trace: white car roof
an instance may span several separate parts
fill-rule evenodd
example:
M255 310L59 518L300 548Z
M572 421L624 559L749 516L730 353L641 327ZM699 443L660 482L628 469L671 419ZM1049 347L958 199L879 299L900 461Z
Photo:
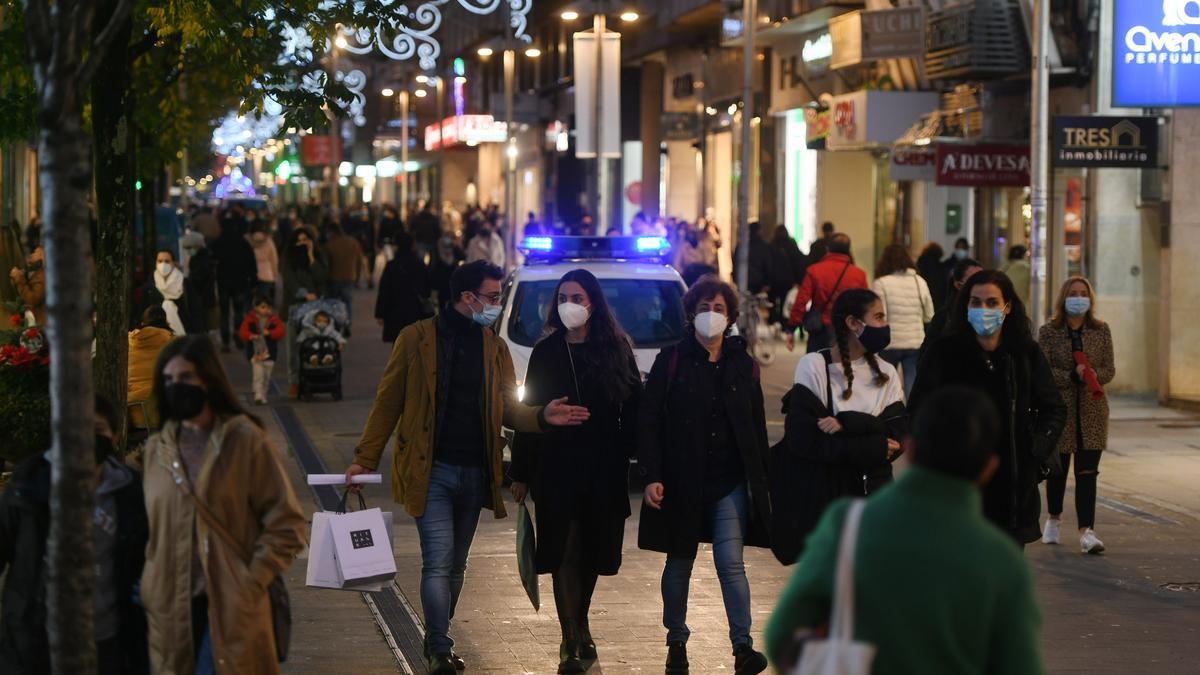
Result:
M600 279L614 279L643 278L649 280L676 281L683 283L679 273L673 268L665 264L634 261L606 260L602 261L582 260L566 260L556 262L527 264L513 271L513 280L517 282L528 281L559 280L566 272L575 269L586 269Z

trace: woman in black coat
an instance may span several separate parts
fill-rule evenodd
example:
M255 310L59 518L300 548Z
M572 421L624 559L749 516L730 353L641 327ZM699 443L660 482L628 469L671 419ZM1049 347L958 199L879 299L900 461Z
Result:
M1040 499L1037 485L1047 474L1061 472L1055 447L1065 424L1066 409L1055 383L1050 366L1033 337L1025 308L1005 273L986 269L966 279L955 303L945 334L929 346L921 361L909 404L914 416L933 391L949 385L963 385L977 388L990 397L1002 418L1001 435L996 443L1001 465L992 480L983 489L984 514L1022 546L1040 538Z
M386 266L381 277L375 307L375 318L383 330L383 341L393 343L403 328L422 319L432 316L427 270L414 254L412 237L403 232L394 232L392 241L394 249L393 258Z
M582 426L550 428L545 434L517 434L511 470L513 497L522 504L529 493L537 505L536 565L538 573L553 573L554 595L562 633L559 673L582 673L583 663L597 658L587 616L598 575L615 575L620 567L625 521L630 514L628 494L628 467L634 444L635 421L641 384L630 341L617 322L594 275L586 270L573 270L560 279L548 316L545 335L532 352L525 382L525 404L542 405L561 398L589 409L590 417Z
M638 463L646 484L639 531L639 548L668 554L662 580L665 626L668 630L667 673L687 673L686 643L690 633L685 621L691 573L699 542L711 542L729 624L737 674L762 672L768 665L764 656L752 648L750 592L743 564L743 545L769 547L770 502L767 491L767 439L763 398L757 365L747 352L745 339L726 335L738 316L737 291L712 275L697 280L682 300L690 324L688 338L661 351L651 370L641 404L638 435Z

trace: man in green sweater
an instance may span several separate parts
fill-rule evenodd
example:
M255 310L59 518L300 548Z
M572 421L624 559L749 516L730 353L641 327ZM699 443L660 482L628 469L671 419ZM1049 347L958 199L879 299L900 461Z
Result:
M1040 675L1044 672L1039 645L1041 620L1028 565L1013 541L983 517L979 487L988 482L998 465L994 440L998 435L998 417L991 403L976 391L955 387L937 393L916 419L909 447L914 465L893 484L870 498L863 513L855 558L855 639L876 646L872 675ZM798 638L823 636L830 616L837 552L849 499L831 504L809 540L794 577L780 599L766 632L767 654L778 669L785 672L796 662Z

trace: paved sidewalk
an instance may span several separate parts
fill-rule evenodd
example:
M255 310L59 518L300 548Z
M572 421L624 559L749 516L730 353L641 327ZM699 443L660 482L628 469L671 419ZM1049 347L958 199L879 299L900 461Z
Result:
M1200 658L1200 528L1200 433L1200 416L1160 408L1142 400L1120 399L1113 401L1112 446L1101 465L1098 531L1110 549L1104 557L1082 556L1072 544L1073 506L1068 496L1063 546L1030 545L1026 552L1035 570L1044 617L1044 650L1049 673L1193 673ZM462 599L452 632L472 672L551 674L556 668L559 634L548 577L542 579L542 611L535 613L523 594L516 570L514 519L495 520L487 510L481 518ZM663 556L636 549L638 497L631 495L634 517L627 522L625 560L619 576L600 580L593 605L592 624L601 658L593 673L661 672L665 654L659 582ZM304 561L298 561L289 578L297 627L288 672L396 672L396 663L359 594L303 589ZM272 401L292 406L327 466L334 472L348 465L390 350L369 318L372 295L356 294L357 325L345 355L345 400L336 404L326 397L310 403ZM733 671L722 601L707 546L695 567L689 613L693 673ZM765 550L748 549L745 562L752 587L755 637L759 636L779 592L790 574ZM397 586L419 615L419 546L412 520L396 509ZM797 355L783 353L763 374L771 439L783 435L778 399L789 387ZM390 506L390 491L386 483L366 491L370 505ZM293 477L308 509L314 506L297 469ZM390 472L390 444L380 471ZM236 383L248 391L248 375Z

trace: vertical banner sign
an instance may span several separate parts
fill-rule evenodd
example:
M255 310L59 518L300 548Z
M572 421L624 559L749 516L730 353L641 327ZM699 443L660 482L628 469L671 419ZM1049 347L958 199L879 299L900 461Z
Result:
M597 146L601 157L618 159L621 155L620 110L620 33L605 30L602 39L602 55L599 84L597 80L597 52L594 32L581 32L573 34L574 60L576 139L577 146L576 153L577 158L594 158L597 154ZM597 96L599 97L600 119L596 124ZM596 139L597 127L600 135Z
M1115 0L1113 34L1113 106L1129 108L1156 108L1194 106L1200 105L1200 0Z

